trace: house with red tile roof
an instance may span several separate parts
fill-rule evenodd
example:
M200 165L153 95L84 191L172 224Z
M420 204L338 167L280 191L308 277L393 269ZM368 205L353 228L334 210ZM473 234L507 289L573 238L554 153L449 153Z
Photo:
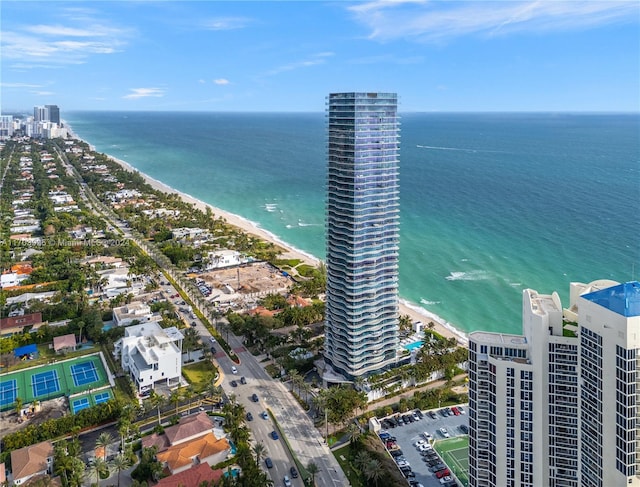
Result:
M220 469L214 470L206 463L201 463L179 473L163 478L157 483L155 487L197 487L203 482L218 482L222 477L224 472Z
M77 345L76 340L75 334L70 334L59 336L53 338L53 348L56 353L74 351Z
M29 331L33 331L43 324L42 319L42 313L38 312L20 316L10 317L0 319L0 336L7 336L23 332L25 327L34 327Z
M53 472L53 458L54 454L53 445L50 441L45 441L40 443L22 448L11 452L11 460L13 483L15 485L23 485L32 478L39 475L50 474Z

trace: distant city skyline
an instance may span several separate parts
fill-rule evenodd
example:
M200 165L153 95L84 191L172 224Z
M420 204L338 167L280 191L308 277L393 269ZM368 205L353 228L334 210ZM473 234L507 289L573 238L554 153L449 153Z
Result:
M430 2L419 0L376 0L367 2L327 1L274 2L189 1L137 2L111 1L2 2L0 109L4 112L32 112L34 106L56 104L62 112L75 110L278 111L322 112L326 93L349 91L398 92L400 112L495 111L585 111L640 112L640 5L635 1L576 1Z

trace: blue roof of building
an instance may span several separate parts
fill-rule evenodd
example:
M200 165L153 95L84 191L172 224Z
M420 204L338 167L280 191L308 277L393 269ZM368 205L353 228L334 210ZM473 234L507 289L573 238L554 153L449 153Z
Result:
M36 344L30 344L14 349L14 356L16 357L20 357L26 355L33 354L37 352L37 348Z
M583 295L583 298L600 305L614 312L626 317L633 317L640 316L640 283L637 281L632 281Z

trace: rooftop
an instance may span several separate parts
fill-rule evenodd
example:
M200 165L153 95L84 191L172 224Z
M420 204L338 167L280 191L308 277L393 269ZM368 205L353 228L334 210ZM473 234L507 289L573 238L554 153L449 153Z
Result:
M631 281L582 295L581 297L585 299L601 306L625 317L635 317L640 316L640 283L637 281Z

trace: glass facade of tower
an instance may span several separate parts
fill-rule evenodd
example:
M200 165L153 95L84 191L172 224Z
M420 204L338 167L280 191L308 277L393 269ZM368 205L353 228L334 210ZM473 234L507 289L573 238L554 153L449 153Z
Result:
M399 119L397 113L397 95L392 93L335 93L328 96L328 169L326 218L327 226L327 274L325 348L325 361L338 373L349 379L368 375L395 365L398 342L398 306L399 162Z

